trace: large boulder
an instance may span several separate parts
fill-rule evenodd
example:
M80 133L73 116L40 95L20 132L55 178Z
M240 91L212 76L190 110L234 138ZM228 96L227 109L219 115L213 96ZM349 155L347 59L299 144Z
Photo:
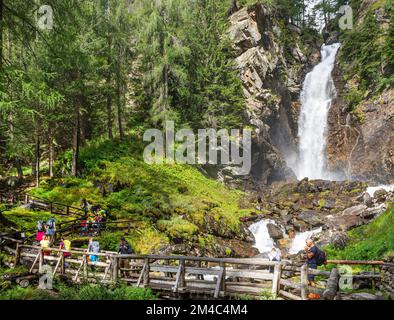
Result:
M317 212L312 210L307 210L309 211L305 211L301 212L298 216L298 219L303 221L307 224L314 228L317 227L324 225L324 223L319 217Z
M267 225L268 232L271 238L275 240L282 239L283 237L283 233L281 229L277 225L270 223Z
M349 239L349 238L346 233L342 232L335 232L330 238L329 242L334 248L339 249L341 250L345 248Z

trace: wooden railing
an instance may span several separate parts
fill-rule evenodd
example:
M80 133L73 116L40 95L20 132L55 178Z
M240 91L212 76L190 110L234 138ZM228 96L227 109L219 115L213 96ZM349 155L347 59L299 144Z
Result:
M112 251L102 251L98 253L90 253L80 248L73 248L69 251L52 248L47 249L51 255L45 255L43 249L38 246L26 245L22 241L9 238L8 244L0 246L1 249L14 257L12 267L22 263L29 267L30 274L40 272L45 264L52 266L52 276L68 276L75 282L82 282L115 283L122 282L139 287L148 287L156 291L180 295L201 295L216 298L230 297L245 294L258 297L263 291L269 291L273 296L296 300L307 300L309 293L317 293L324 299L333 299L338 292L339 273L337 268L327 271L309 269L306 265L296 266L292 262L287 260L276 262L255 258L219 258L184 256L138 255L121 255ZM308 274L316 275L327 278L325 289L308 286ZM361 261L357 264L365 264L378 265L374 261ZM100 261L94 262L89 260L90 255L97 256ZM291 277L283 276L286 272L291 272ZM65 257L64 253L70 253L71 257ZM377 274L369 276L376 278L381 276ZM366 277L366 275L355 276L353 277ZM338 261L345 264L347 261ZM351 260L346 264L352 264Z

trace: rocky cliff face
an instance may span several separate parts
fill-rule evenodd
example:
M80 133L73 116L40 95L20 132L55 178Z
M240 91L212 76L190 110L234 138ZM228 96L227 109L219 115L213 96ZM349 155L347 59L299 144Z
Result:
M340 98L336 99L330 111L329 120L329 131L327 145L327 149L328 163L332 171L339 172L342 176L352 179L371 181L382 184L394 182L394 90L390 89L385 91L376 98L371 99L361 103L358 108L362 118L346 111L346 103ZM337 78L338 85L342 81Z
M350 108L345 98L346 94L353 90L358 90L360 85L360 78L356 75L349 73L345 74L346 65L351 65L352 61L348 61L344 56L337 64L333 76L337 90L338 96L333 102L329 116L329 126L327 144L327 156L330 169L349 179L363 180L381 184L394 183L394 87L389 87L379 94L374 93L374 87L365 92L361 92L361 101L357 106ZM374 18L380 29L379 35L386 35L389 27L390 19L389 12L384 9L384 1L379 2L371 0L363 0L360 6L355 32L363 25L367 12L372 10ZM381 77L388 75L391 71L387 67L382 56L380 68ZM384 41L383 38L376 41Z
M230 18L230 28L229 33L238 55L236 61L243 85L247 111L249 121L254 130L254 135L252 149L252 166L251 177L256 188L278 181L295 179L294 173L287 166L284 160L283 154L294 154L297 141L299 102L299 97L302 87L302 82L305 75L320 58L319 45L315 39L308 42L303 39L300 30L293 26L284 24L276 18L267 6L259 4L236 11Z

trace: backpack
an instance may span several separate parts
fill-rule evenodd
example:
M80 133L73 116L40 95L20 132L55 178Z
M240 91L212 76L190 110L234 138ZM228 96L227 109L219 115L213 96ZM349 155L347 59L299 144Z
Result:
M326 252L317 247L316 256L316 264L319 266L323 265L327 263L327 256Z
M50 218L47 223L47 224L49 228L50 229L54 229L54 225L55 221L53 218Z
M97 253L99 253L100 249L100 246L98 241L93 241L91 245L92 249L92 252Z
M43 221L38 221L37 226L38 233L39 232L43 232L44 230L44 228Z
M71 242L68 240L64 240L64 244L65 250L70 250L71 248Z

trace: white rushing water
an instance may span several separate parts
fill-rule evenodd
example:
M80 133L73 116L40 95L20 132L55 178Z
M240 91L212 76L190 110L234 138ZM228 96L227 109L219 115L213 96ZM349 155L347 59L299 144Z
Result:
M258 249L260 253L269 253L275 245L274 240L270 237L267 226L269 223L274 224L276 225L275 221L269 219L265 219L253 224L249 227L250 232L251 231L255 238L255 243L254 247Z
M338 43L331 45L324 45L321 50L322 58L321 62L307 75L303 85L303 89L301 95L301 112L299 120L299 147L298 162L293 169L300 180L306 177L313 179L325 179L330 180L330 175L326 170L326 156L325 152L326 142L327 121L328 113L332 99L335 95L335 87L333 83L331 74L334 67L335 60L340 44Z
M379 185L381 186L368 187L366 191L371 197L373 197L375 192L378 190L384 189L385 191L390 192L394 192L394 185Z
M305 241L313 236L322 232L322 228L320 228L313 230L300 233L299 234L298 232L292 242L289 252L291 254L296 254L300 251L303 250L306 244Z

